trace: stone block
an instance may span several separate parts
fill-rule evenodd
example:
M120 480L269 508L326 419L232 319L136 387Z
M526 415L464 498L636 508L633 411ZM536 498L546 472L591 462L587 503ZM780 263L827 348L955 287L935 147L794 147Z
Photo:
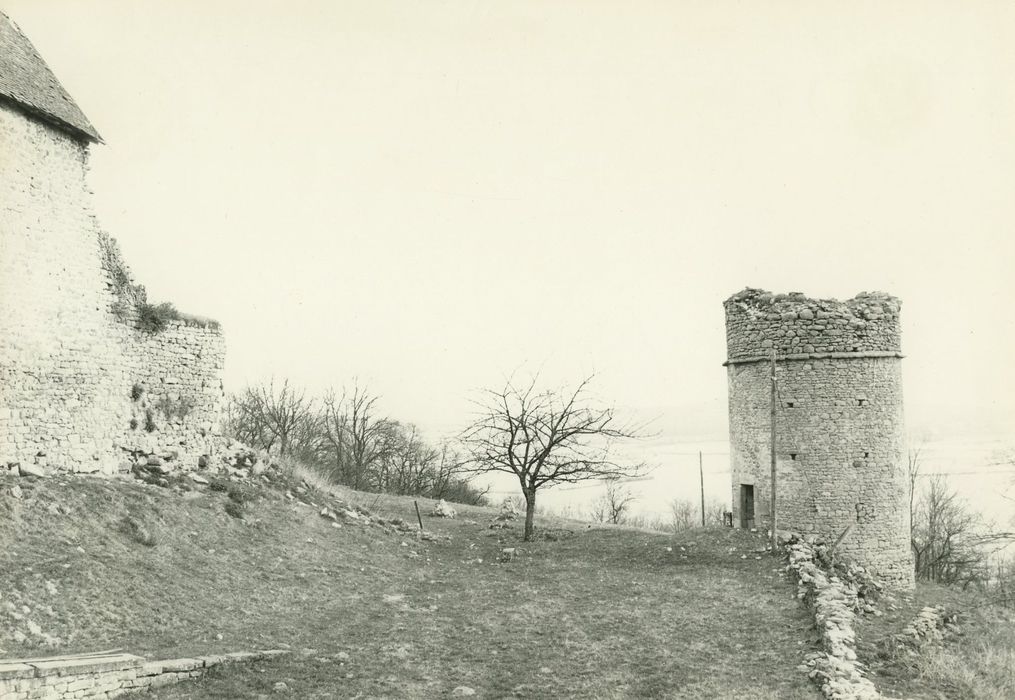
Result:
M257 656L256 652L231 652L223 655L223 662L243 662L252 660L256 660Z
M199 658L181 658L177 659L161 661L163 672L177 672L188 671L199 668L203 668L205 664L204 660Z
M0 662L0 681L6 681L12 679L18 679L28 677L34 676L34 668L28 664L16 662L10 663L4 662Z

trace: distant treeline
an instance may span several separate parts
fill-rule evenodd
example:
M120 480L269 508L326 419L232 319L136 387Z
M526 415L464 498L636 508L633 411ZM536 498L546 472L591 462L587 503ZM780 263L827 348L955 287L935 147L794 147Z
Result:
M317 398L285 381L248 387L228 399L225 430L231 437L280 457L298 461L318 472L329 480L358 490L405 495L414 495L475 505L484 504L486 492L471 485L463 472L463 459L448 442L431 443L424 439L417 427L381 414L378 409L378 397L357 383L339 392L329 390Z

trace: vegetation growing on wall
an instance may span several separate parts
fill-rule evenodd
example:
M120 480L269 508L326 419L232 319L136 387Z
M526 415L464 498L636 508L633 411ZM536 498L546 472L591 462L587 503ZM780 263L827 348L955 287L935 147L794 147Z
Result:
M134 282L129 268L124 261L117 241L107 233L99 230L98 235L101 265L108 275L111 290L116 298L112 308L114 314L123 322L129 323L139 308L147 303L147 297L145 287Z
M155 405L155 408L162 412L167 419L171 419L175 418L182 421L195 408L196 404L193 398L186 396L175 399L170 398L168 395L163 395Z
M159 333L163 331L168 327L169 321L178 319L178 312L172 304L167 302L155 305L146 302L138 306L138 327L143 331L150 333Z
M117 241L108 234L100 230L98 237L102 267L107 272L111 289L116 298L112 307L113 312L120 321L131 325L136 319L137 327L142 331L153 334L160 333L168 327L170 321L181 321L188 325L213 328L218 328L219 324L215 320L179 312L171 302L152 304L148 302L146 290L143 285L135 283L129 268L124 261Z

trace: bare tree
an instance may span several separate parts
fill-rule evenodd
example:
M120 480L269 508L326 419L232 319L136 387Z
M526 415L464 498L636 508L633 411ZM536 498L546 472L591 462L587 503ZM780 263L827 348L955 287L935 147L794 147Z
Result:
M631 504L636 500L630 489L621 485L617 479L608 479L606 483L606 490L600 497L593 502L591 513L592 519L597 522L615 524L622 524L626 521Z
M469 487L465 489L462 467L462 458L446 441L433 445L424 440L416 425L388 421L388 444L378 473L378 488L385 492L403 494L418 494L437 499L444 498L452 499L465 495L469 501L481 501L486 492Z
M699 522L700 514L700 506L696 506L692 501L677 498L671 501L670 508L672 520L672 526L675 531L679 531L692 528Z
M670 502L670 519L667 524L669 529L678 532L683 530L701 527L701 504L688 499L676 498ZM705 527L718 527L724 525L724 514L727 510L727 505L718 500L712 499L705 504Z
M367 488L385 480L383 473L373 473L376 468L383 468L392 440L392 420L374 415L378 397L355 382L351 391L343 389L340 396L330 389L323 401L323 412L324 438L328 446L327 450L333 479L357 489Z
M231 434L237 439L249 445L276 452L281 456L288 456L300 439L311 439L315 431L316 409L314 400L307 397L304 389L291 386L287 378L277 387L274 378L266 385L249 386L239 396L233 397L229 405L229 425Z
M911 536L914 549L916 545L913 537L916 516L915 507L917 488L917 481L920 475L921 461L921 447L908 451L908 469L907 473L909 488L909 505Z
M912 544L917 578L945 584L960 584L964 586L986 578L989 554L985 547L984 524L979 516L968 509L942 475L930 476L921 495L915 500Z
M485 390L477 401L478 417L460 436L469 454L468 469L475 473L503 472L514 475L518 480L526 501L525 540L531 540L537 493L541 488L593 479L614 479L637 474L643 466L639 464L623 464L613 458L611 451L616 440L640 437L635 428L617 423L613 408L598 406L589 399L588 392L592 377L588 377L570 391L537 390L537 377L521 388L509 380L501 390Z
M707 503L705 511L706 520L706 526L720 527L725 525L724 514L728 509L727 505L721 501L717 500L711 500Z
M340 393L330 389L321 400L309 399L303 390L294 388L287 380L279 384L273 380L265 385L248 387L241 393L230 397L226 406L225 433L247 444L295 460L320 472L330 480L361 490L420 495L476 505L484 504L487 491L469 483L462 468L463 460L447 441L433 444L426 441L416 426L380 415L377 408L378 397L357 382Z

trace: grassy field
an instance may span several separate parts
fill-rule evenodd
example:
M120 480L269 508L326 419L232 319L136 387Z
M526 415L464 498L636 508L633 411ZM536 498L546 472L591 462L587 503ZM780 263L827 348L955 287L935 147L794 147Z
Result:
M795 668L811 642L810 619L797 602L774 557L754 552L763 544L751 535L728 530L698 531L684 538L622 529L591 529L569 521L541 522L544 537L533 543L519 543L519 530L489 530L495 510L461 507L455 521L423 516L426 529L445 537L432 543L379 525L334 527L312 507L287 498L281 489L260 487L240 520L225 513L228 495L204 487L182 494L132 481L66 478L61 481L5 480L0 491L0 643L4 656L39 655L41 634L60 639L59 653L117 647L157 659L256 648L290 647L291 657L212 673L204 681L158 690L156 698L276 696L275 683L284 682L289 696L301 698L353 697L446 698L458 686L474 688L477 697L562 697L815 698L816 692ZM342 493L383 516L416 520L411 499ZM516 559L502 564L497 559L505 546L517 547ZM21 499L6 494L15 482L23 489ZM305 498L319 506L325 496L310 494ZM16 641L13 630L25 630L26 640ZM425 515L433 503L420 501Z
M39 481L1 477L0 500L0 657L39 655L48 639L57 654L117 647L155 659L279 646L293 650L289 657L214 671L201 681L159 689L148 698L444 698L463 685L485 698L816 698L819 694L796 667L817 641L810 616L796 600L779 560L761 551L765 543L752 534L719 528L671 535L558 520L537 521L542 536L533 543L521 543L519 529L491 530L494 509L460 507L457 520L427 517L433 502L420 500L425 527L438 538L428 542L390 525L393 517L416 523L412 499L339 491L331 495L311 490L292 500L279 485L244 486L234 495L202 485L181 493L128 480L68 478ZM1012 672L1011 640L985 639L981 633L999 628L970 623L963 641L919 659L874 663L875 681L895 696L1002 698L1002 667ZM861 656L873 659L876 639L902 626L936 591L891 600L884 616L861 623ZM344 521L340 529L319 515L320 506L337 500L366 507L389 522ZM514 560L499 562L503 547L516 547ZM17 483L21 499L8 492Z

